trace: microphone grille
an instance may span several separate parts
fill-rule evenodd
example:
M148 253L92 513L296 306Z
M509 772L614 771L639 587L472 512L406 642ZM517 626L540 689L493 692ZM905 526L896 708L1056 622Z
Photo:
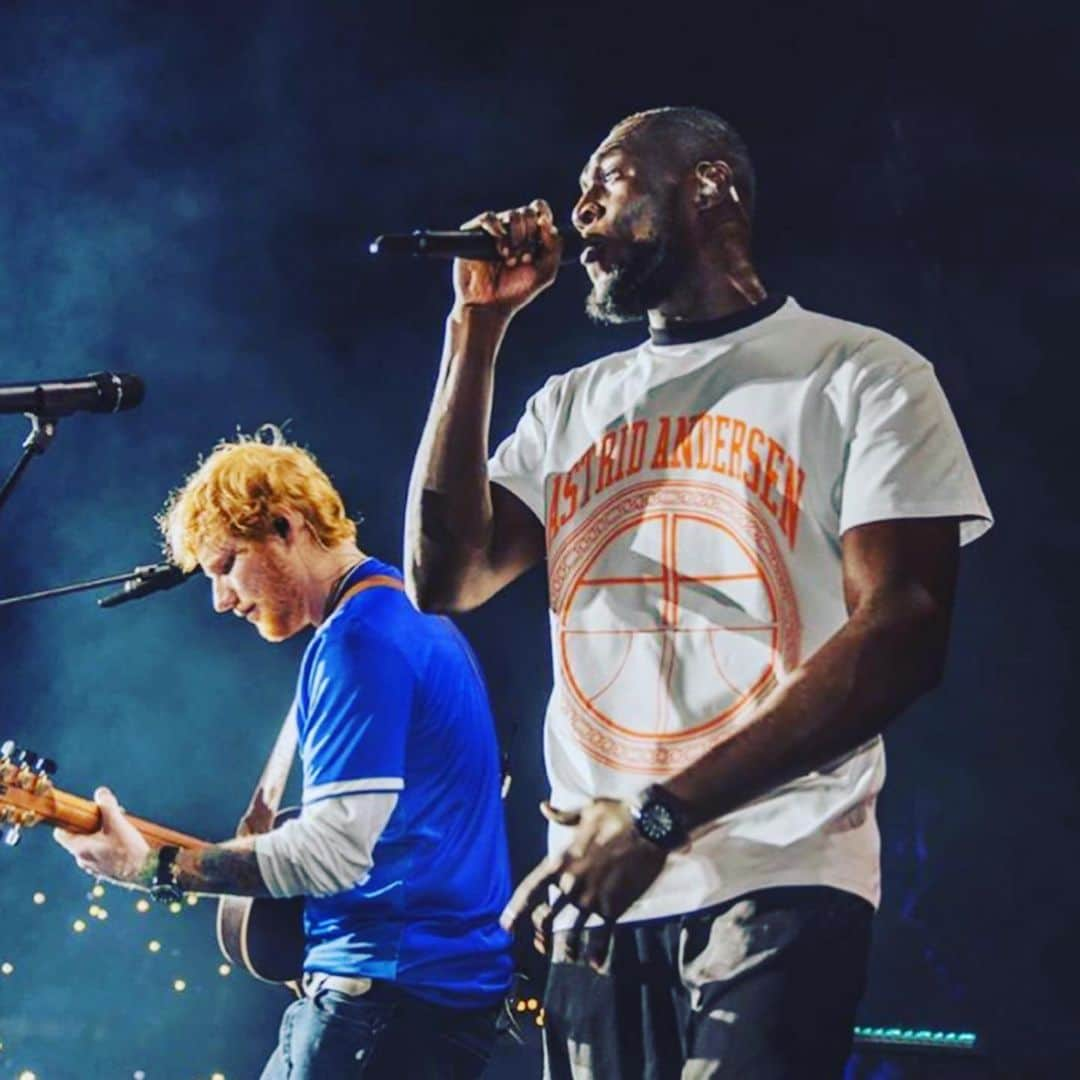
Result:
M145 395L145 385L142 379L134 374L127 373L99 372L89 376L98 385L100 401L99 406L93 411L108 412L117 412L132 409L141 404Z

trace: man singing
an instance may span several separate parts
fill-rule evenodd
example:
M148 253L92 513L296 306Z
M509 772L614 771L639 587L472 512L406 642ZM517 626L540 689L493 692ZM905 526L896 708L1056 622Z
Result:
M466 1079L479 1076L490 1054L495 1019L510 980L509 937L497 920L510 891L494 723L476 659L450 621L417 613L403 593L399 571L361 552L340 496L309 453L275 435L274 444L248 439L220 444L172 498L160 520L171 559L186 570L200 565L211 583L214 609L247 619L267 641L278 642L315 626L301 665L294 705L303 775L303 813L274 831L235 839L197 851L151 850L104 787L95 794L104 824L94 835L56 834L84 870L121 883L184 892L306 898L304 997L289 1006L263 1080L328 1080L348 1076Z
M441 370L411 483L405 552L409 588L424 610L473 608L546 557L555 684L545 724L550 856L523 881L503 915L506 926L530 914L539 946L554 953L546 999L545 1047L550 1078L815 1078L841 1076L864 983L872 913L880 894L875 800L885 777L881 730L909 703L936 684L943 670L960 545L984 532L991 519L963 442L929 362L882 331L805 311L793 299L765 291L750 258L754 179L744 143L728 124L703 109L667 107L631 116L617 124L586 163L572 223L584 238L590 316L608 323L648 319L648 341L553 377L530 400L515 431L488 461L488 430L495 360L511 317L553 282L562 245L545 202L472 220L497 241L497 262L458 261Z

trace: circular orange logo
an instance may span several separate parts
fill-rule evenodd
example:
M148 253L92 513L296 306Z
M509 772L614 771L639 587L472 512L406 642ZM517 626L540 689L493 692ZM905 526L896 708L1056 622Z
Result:
M597 506L589 518L554 549L549 556L550 596L557 623L555 648L559 696L574 737L591 757L617 770L665 775L684 767L722 739L776 683L778 675L797 665L801 635L796 599L786 564L764 516L724 488L695 482L666 480L637 484Z

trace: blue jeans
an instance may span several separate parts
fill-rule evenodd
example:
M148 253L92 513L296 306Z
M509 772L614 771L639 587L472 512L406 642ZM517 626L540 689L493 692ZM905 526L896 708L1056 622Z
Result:
M367 994L352 996L327 988L292 1003L283 1014L278 1046L265 1067L260 1080L416 1080L474 1080L481 1075L489 1059L495 1036L495 1022L502 1004L479 1009L455 1009L426 1002L387 983L375 982Z

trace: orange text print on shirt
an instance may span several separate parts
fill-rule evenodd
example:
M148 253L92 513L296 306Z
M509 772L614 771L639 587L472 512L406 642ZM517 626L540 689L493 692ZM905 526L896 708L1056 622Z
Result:
M678 470L712 473L737 479L754 495L777 522L791 550L796 542L805 472L786 448L759 428L740 419L720 414L706 413L688 416L639 419L607 432L598 443L591 444L567 471L555 476L547 507L547 543L550 550L561 529L596 497L617 482L641 473Z
M594 761L620 772L665 775L682 768L732 732L799 659L802 628L784 547L794 544L804 475L779 443L740 421L704 415L683 420L636 421L610 433L551 487L547 521L557 531L575 509L585 512L549 546L549 591L554 619L558 701L572 737ZM638 472L641 476L598 498L607 486ZM729 474L735 464L738 489L714 474ZM778 539L770 518L778 525L786 545ZM736 431L730 442L717 432Z

